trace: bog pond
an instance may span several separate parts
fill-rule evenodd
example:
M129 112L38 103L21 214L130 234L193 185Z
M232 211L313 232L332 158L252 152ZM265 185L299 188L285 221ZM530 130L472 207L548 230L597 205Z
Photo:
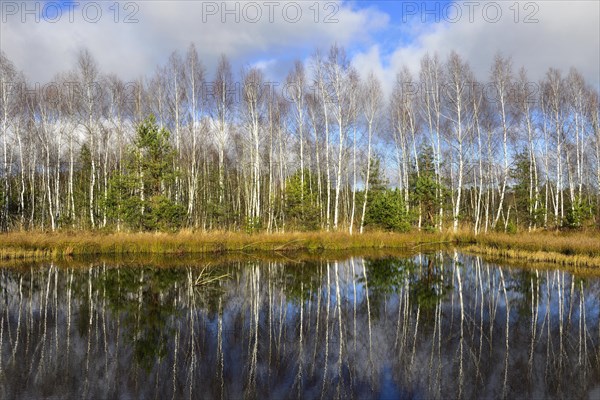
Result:
M51 262L0 267L0 399L70 398L87 399L141 398L160 399L223 399L304 398L308 399L555 398L600 398L600 277L578 276L556 269L510 267L487 262L478 257L447 250L408 256L319 258L302 261L284 257L276 261L250 257L240 260L126 264L95 260L76 265Z

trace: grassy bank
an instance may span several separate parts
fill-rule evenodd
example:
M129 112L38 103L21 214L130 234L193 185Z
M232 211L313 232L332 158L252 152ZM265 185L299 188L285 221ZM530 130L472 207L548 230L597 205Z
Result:
M344 262L352 258L365 258L372 259L392 257L404 258L414 255L416 250L409 249L384 248L379 249L326 250L310 252L303 250L282 252L278 251L233 251L222 253L198 253L178 255L168 254L107 254L83 256L66 257L56 260L55 264L62 268L86 268L92 265L106 265L107 267L126 268L154 267L159 268L179 268L192 266L201 268L231 264L245 264L249 262L272 263L281 263L292 266L299 266L308 263L320 263L324 261L333 261ZM53 260L43 259L18 259L0 260L0 269L9 268L26 271L38 267L45 267Z
M377 249L391 249L415 252L432 247L455 246L465 251L496 258L574 266L600 267L600 236L596 232L586 233L564 233L542 232L514 234L489 234L476 236L467 232L455 234L399 233L371 232L360 235L355 234L319 232L301 233L248 234L227 232L195 233L188 230L177 233L106 233L72 232L49 233L35 232L17 232L0 235L0 259L6 260L51 259L62 259L74 256L112 255L129 256L140 254L176 255L265 252L289 253L302 251L310 253Z
M505 234L491 234L475 236L471 234L461 234L454 237L455 244L466 251L490 257L523 261L527 263L532 262L548 263L567 266L600 267L600 236L598 232L580 233L534 232L535 233Z
M251 235L240 233L222 232L200 233L185 231L173 234L161 233L111 233L107 234L78 232L54 233L19 232L0 235L0 259L20 259L61 258L80 255L118 254L122 255L145 254L173 254L178 255L202 253L249 252L257 251L282 252L302 251L313 252L335 250L374 249L414 249L428 244L451 243L450 235L409 233L404 234L376 232L359 235L350 235L346 233L329 233L325 232L256 234Z

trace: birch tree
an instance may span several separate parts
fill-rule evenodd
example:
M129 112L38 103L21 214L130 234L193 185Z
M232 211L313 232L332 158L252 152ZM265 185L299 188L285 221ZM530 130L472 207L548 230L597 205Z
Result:
M464 172L464 152L468 131L467 122L467 82L472 78L469 66L465 63L457 53L452 52L449 57L447 62L448 90L447 96L448 106L448 115L444 116L451 122L452 128L452 145L458 159L457 172L457 180L453 189L454 193L453 202L453 231L458 232L461 206Z
M338 230L340 203L340 194L342 182L342 172L344 145L348 123L346 108L348 106L350 85L348 77L350 72L350 66L345 54L345 50L334 45L330 50L326 66L327 79L330 86L333 110L333 114L337 125L338 135L338 150L337 161L333 225L334 230Z
M203 93L205 85L205 69L200 60L195 45L192 43L189 47L186 55L185 74L185 88L188 93L184 96L187 100L187 115L185 120L191 139L189 154L189 163L187 205L187 212L188 220L192 221L196 199L196 194L198 190L199 150L199 140L203 130L203 126L201 118L204 107L204 98Z
M383 96L380 82L371 71L366 80L361 86L361 97L363 116L367 126L367 144L366 167L364 178L364 194L361 217L360 228L360 233L363 233L367 204L368 200L371 165L371 159L373 136L378 127L378 123L383 102Z
M499 191L499 203L497 212L492 227L495 227L503 210L505 196L508 178L509 169L508 148L509 120L508 122L509 92L513 81L512 74L512 61L497 54L494 61L490 78L495 90L495 97L494 102L498 111L501 123L502 134L503 164L503 172L502 185Z
M88 50L82 50L78 56L78 75L79 73L78 91L81 101L81 117L80 121L87 133L91 158L88 206L89 220L91 227L95 229L95 202L94 202L96 178L96 164L95 160L96 156L96 144L95 139L98 133L97 117L98 115L99 78L100 76L96 61Z
M218 167L219 203L222 207L224 200L224 194L225 188L224 184L225 166L224 160L225 158L225 149L228 143L230 134L229 129L229 121L232 116L236 90L234 84L231 70L231 66L226 56L222 55L217 68L213 89L214 107L213 121L215 126L214 132L218 155Z
M251 220L253 225L259 222L261 215L261 156L260 152L261 136L261 125L264 97L263 77L260 70L253 68L243 75L243 97L245 109L244 112L244 123L250 137L251 189L248 212L248 215Z
M3 211L0 220L0 228L3 232L8 230L8 224L9 214L8 210L9 204L9 151L8 146L9 142L8 137L11 124L16 115L16 103L15 99L20 85L16 78L17 76L15 68L12 63L2 51L0 54L0 104L1 120L3 160L2 169L3 190L2 207Z
M439 207L438 214L438 228L440 232L443 230L444 206L443 194L441 190L442 186L441 159L442 155L441 150L441 120L442 116L441 109L441 87L444 83L443 71L437 54L432 57L426 54L421 61L420 74L421 102L422 100L421 112L425 117L430 138L431 146L433 150L436 179L436 194Z

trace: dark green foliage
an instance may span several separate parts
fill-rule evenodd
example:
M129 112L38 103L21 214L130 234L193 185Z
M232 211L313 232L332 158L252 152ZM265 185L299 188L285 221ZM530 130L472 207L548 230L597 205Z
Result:
M232 204L225 199L221 202L219 198L220 193L219 184L219 178L218 169L216 167L207 174L207 179L206 186L215 188L217 190L209 196L204 206L203 211L208 217L212 224L211 228L230 228L233 226L239 226L239 221L233 213ZM219 162L215 159L211 159L212 164L215 165Z
M131 154L133 165L130 164L130 169L133 167L138 170L144 183L144 189L148 195L152 196L164 192L166 185L172 184L175 178L175 173L173 169L173 164L176 153L169 142L170 133L165 129L159 129L154 116L150 115L137 129L137 136L134 142L135 146Z
M416 207L420 207L423 218L423 227L433 229L436 225L436 219L438 207L438 202L437 197L440 192L444 194L445 190L437 182L434 163L433 152L431 146L426 146L421 151L419 155L419 175L415 171L411 176L410 187L411 185L411 195Z
M365 217L365 225L370 228L380 229L392 231L405 232L410 230L410 219L400 190L396 189L395 190L387 189L387 182L382 176L379 158L373 158L371 161L371 168L369 182L369 192L367 202L367 209ZM361 194L361 198L365 194Z
M175 175L172 165L176 154L169 142L169 132L164 129L159 129L152 114L138 128L134 145L127 154L126 167L123 174L117 173L110 179L108 197L106 206L108 216L116 220L123 220L130 229L141 230L174 230L182 226L185 215L185 210L183 206L174 202L168 195L175 179Z
M375 157L370 160L371 165L370 169L369 184L369 189L370 193L379 192L385 190L387 187L388 182L382 175L381 166L381 162L379 158ZM366 169L364 172L364 176L366 176Z
M144 225L146 229L166 231L167 230L173 231L181 227L184 221L185 215L185 210L183 206L176 203L164 195L154 195L145 203L146 211L144 217Z
M566 218L566 227L572 229L577 229L582 227L586 217L592 214L592 210L590 205L584 203L581 199L577 197L573 205L568 208Z
M530 203L530 182L532 170L531 161L528 154L524 152L516 154L514 165L510 172L511 177L514 181L513 192L515 199L516 210L515 214L518 221L522 224L533 224L537 222L538 216L533 213L533 204Z
M285 197L285 214L289 224L293 229L302 230L315 230L319 228L319 220L320 214L317 205L317 194L310 190L312 180L313 187L315 187L317 178L307 170L302 171L298 171L286 180ZM304 187L302 184L302 172L304 175Z
M91 152L87 144L83 144L80 150L78 160L78 170L77 168L74 184L74 195L75 209L79 211L75 218L79 220L82 227L89 227L90 224L88 208L89 204L89 189L91 177Z
M261 231L260 230L262 226L260 218L246 217L244 224L244 231L249 234L255 233L259 231Z
M393 190L376 191L371 198L365 219L366 225L386 230L400 232L405 232L409 231L411 227L409 214L408 212L400 190L397 189Z
M503 229L505 233L514 234L518 233L518 228L516 224L514 222L510 221L509 221ZM500 225L496 226L499 227L500 227Z

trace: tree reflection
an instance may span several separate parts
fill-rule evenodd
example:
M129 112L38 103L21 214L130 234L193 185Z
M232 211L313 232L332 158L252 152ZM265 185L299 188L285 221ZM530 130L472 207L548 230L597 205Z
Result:
M387 295L398 294L401 288L407 284L409 289L410 302L421 309L427 316L428 320L434 316L431 312L435 309L438 302L452 287L452 283L443 281L443 266L439 258L434 254L424 256L421 260L391 258L371 259L365 260L365 268L370 289L370 300L376 311L381 303L385 301ZM359 282L365 283L365 278L359 277Z
M507 283L507 290L518 295L513 301L513 305L517 311L520 318L528 318L532 316L532 310L534 301L540 293L537 293L541 282L537 281L542 278L533 270L518 270L517 272L513 273L511 279Z
M133 397L138 398L395 398L405 396L428 398L462 397L467 398L510 397L587 398L599 381L600 279L582 279L560 271L519 270L497 267L476 257L438 252L407 258L353 259L343 262L316 259L305 263L247 261L204 265L112 267L102 263L83 268L63 268L56 264L0 271L0 398L80 397L95 398Z

